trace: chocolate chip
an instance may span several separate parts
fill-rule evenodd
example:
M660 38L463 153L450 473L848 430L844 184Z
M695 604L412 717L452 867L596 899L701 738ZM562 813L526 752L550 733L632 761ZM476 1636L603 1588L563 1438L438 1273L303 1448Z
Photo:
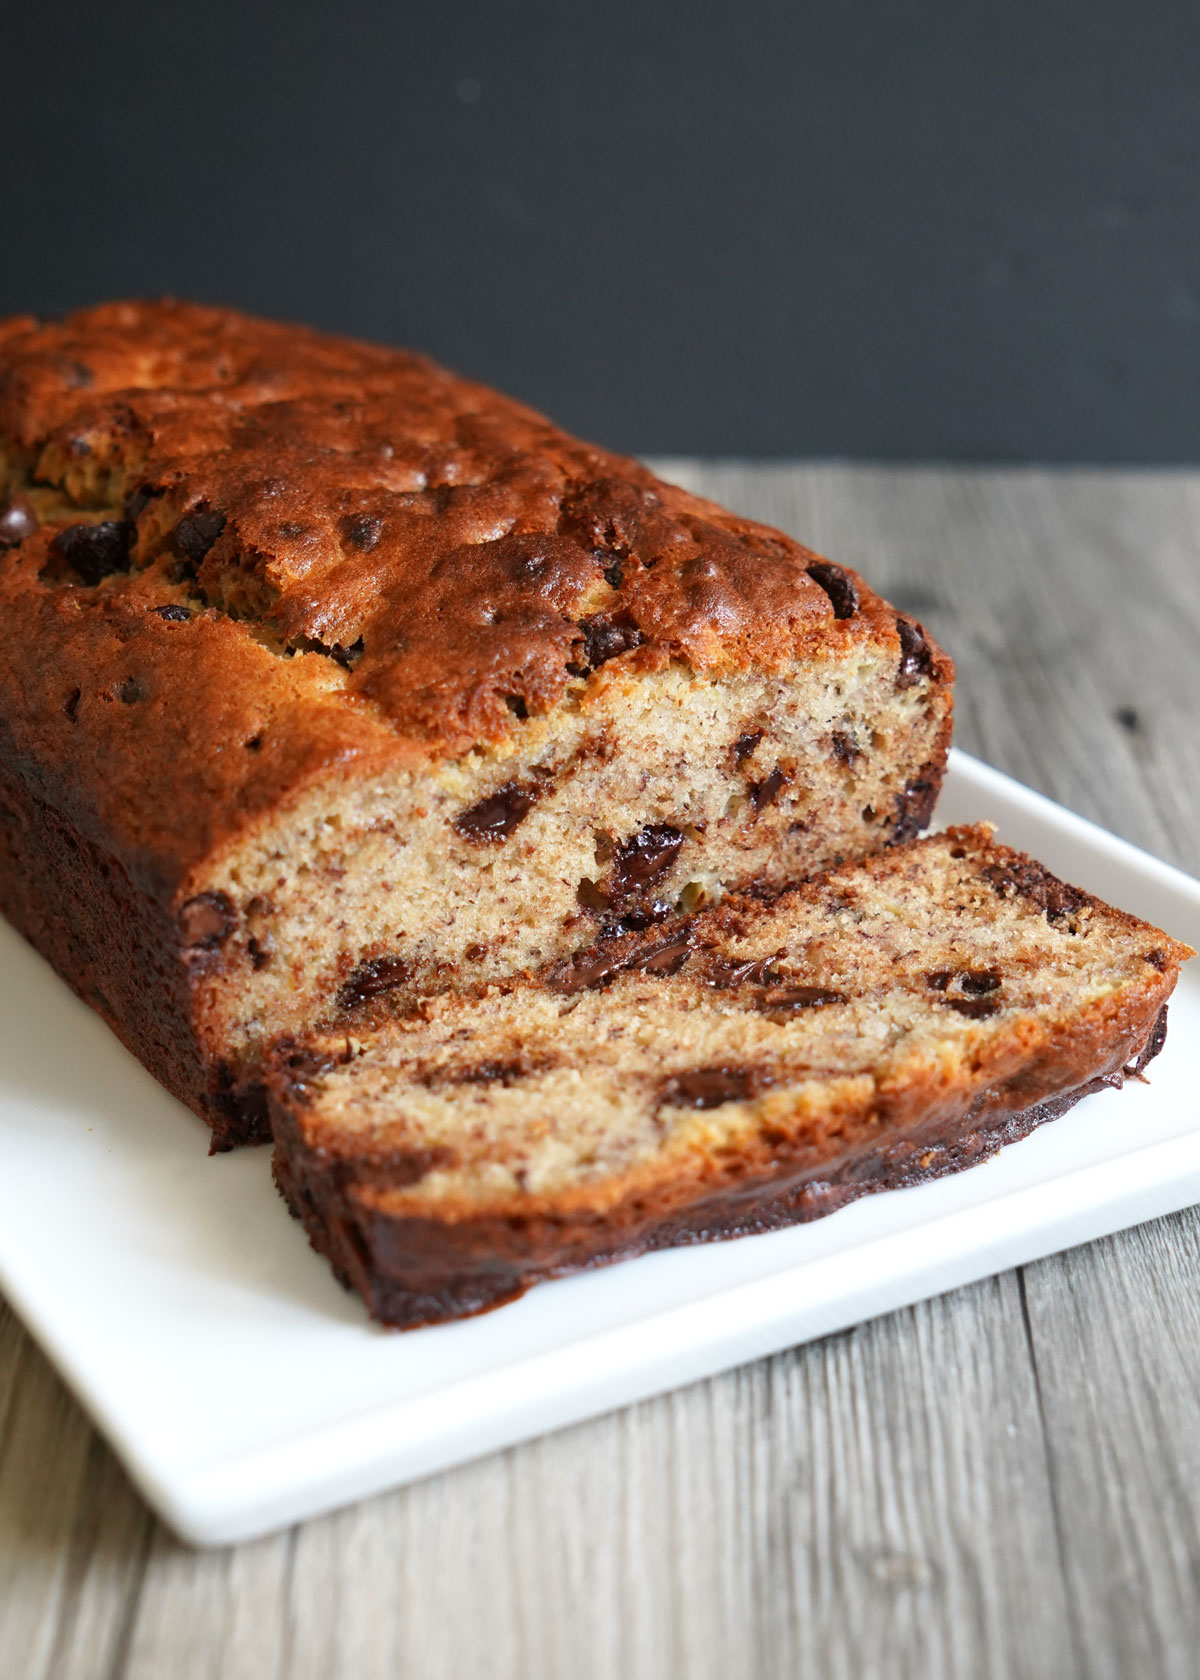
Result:
M344 669L351 670L362 656L364 651L364 642L361 636L353 643L344 647L340 644L333 644L329 649L329 656Z
M853 765L862 755L853 736L844 731L836 730L832 734L832 744L834 756L839 761L848 765Z
M1010 861L989 865L982 870L982 875L1002 898L1023 898L1041 909L1052 924L1066 920L1089 903L1088 895L1054 877L1040 865L1030 859L1014 858Z
M903 690L915 685L920 679L932 677L932 656L922 628L913 621L898 617L896 623L901 646L901 656L896 681L897 688Z
M732 748L733 759L736 767L740 769L748 758L752 755L764 735L764 730L758 729L744 734L735 741Z
M945 993L949 992L957 995L984 996L1001 988L1003 977L998 969L941 970L928 972L925 977L926 984L930 989Z
M184 622L190 620L193 615L191 609L179 604L169 603L149 610L167 622Z
M1152 966L1160 973L1165 972L1167 964L1164 952L1157 947L1143 954L1143 960Z
M725 959L710 960L707 977L708 983L719 988L732 988L748 984L753 985L776 984L782 977L771 965L775 958L764 958L740 961Z
M215 1127L211 1148L214 1153L230 1150L241 1145L268 1142L270 1138L269 1111L265 1084L257 1082L236 1089L224 1088L209 1094L209 1104L222 1118L223 1123ZM223 1083L228 1087L233 1084L227 1069L222 1069Z
M573 661L568 668L576 675L586 675L608 661L642 644L644 637L632 624L615 622L605 614L596 614L579 621L579 628L583 635L582 659Z
M38 529L39 521L33 505L26 497L19 495L12 498L0 511L0 548L17 547Z
M380 517L364 514L347 517L342 526L343 539L348 545L362 552L370 551L379 543L383 530L383 521Z
M757 1082L752 1070L725 1066L716 1066L691 1070L668 1079L661 1088L661 1101L672 1106L706 1110L734 1101L742 1101L753 1095Z
M118 691L120 700L127 705L135 703L143 698L143 692L141 686L135 678L129 677L121 685Z
M841 567L825 561L817 561L807 566L807 573L827 595L831 603L836 621L851 618L859 606L859 595L853 580Z
M254 969L259 972L269 966L276 949L275 939L268 931L260 936L251 936L247 942L247 948Z
M226 515L201 503L182 518L176 526L172 535L172 541L176 552L197 567L205 558L223 531L226 523Z
M105 577L128 569L130 549L136 539L136 528L132 522L123 519L92 524L82 524L68 527L58 532L53 540L52 548L77 574L86 586L95 586Z
M599 561L604 579L614 591L619 591L624 581L624 563L622 557L603 550L598 549L593 551L595 558Z
M605 924L602 937L615 938L633 932L640 932L668 918L673 912L672 905L662 900L655 900L647 906L627 912L618 919ZM608 908L607 900L604 907Z
M81 692L80 688L75 688L66 699L63 706L63 712L71 722L75 721L81 697Z
M310 1086L338 1066L338 1058L330 1054L307 1048L301 1048L287 1056L285 1062L285 1074L290 1096L306 1105L311 1098Z
M521 784L511 780L461 814L454 823L455 830L462 838L476 843L503 844L517 828L544 791L542 786L535 784Z
M619 902L628 894L657 882L672 866L683 843L683 837L679 830L668 824L647 826L617 848L613 865L609 894L610 900Z
M352 1009L366 1001L394 990L405 982L412 972L410 963L396 955L386 955L364 960L352 972L337 992L337 1005L344 1010Z
M529 1064L519 1059L502 1061L486 1061L453 1071L452 1082L462 1084L499 1084L506 1088L511 1087L514 1082L536 1070Z
M777 766L765 779L751 785L749 791L751 804L756 814L776 802L785 780L782 768Z
M123 507L124 517L128 520L136 522L150 502L160 496L164 492L156 486L144 485L135 488L127 493Z
M907 782L902 793L895 795L893 800L894 812L889 840L893 844L899 844L913 838L929 825L939 789L937 783L918 776Z
M222 892L205 892L194 897L185 903L179 912L179 923L185 946L191 949L213 949L232 934L237 924L236 912L228 896Z
M791 986L783 985L770 988L756 1000L756 1007L766 1012L781 1011L794 1011L811 1008L820 1008L846 1002L846 995L840 991L814 986Z
M981 1019L993 1016L999 1012L1001 1006L998 999L986 997L970 997L956 996L946 998L947 1006L959 1013L970 1018Z

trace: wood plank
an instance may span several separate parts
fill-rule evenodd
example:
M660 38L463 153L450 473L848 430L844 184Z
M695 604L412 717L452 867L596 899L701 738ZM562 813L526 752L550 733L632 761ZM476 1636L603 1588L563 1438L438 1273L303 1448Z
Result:
M1190 1212L533 1443L256 1544L200 1555L183 1548L151 1517L13 1317L0 1311L0 1673L45 1680L372 1679L376 1676L625 1677L914 1674L922 1677L1194 1674L1200 1552L1198 1216ZM958 658L960 744L1189 869L1200 869L1200 475L958 471L867 467L672 463L673 474L846 560L923 618Z

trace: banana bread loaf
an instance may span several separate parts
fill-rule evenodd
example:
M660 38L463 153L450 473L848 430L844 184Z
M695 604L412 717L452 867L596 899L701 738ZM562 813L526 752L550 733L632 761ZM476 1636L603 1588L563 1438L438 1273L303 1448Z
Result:
M0 595L7 629L0 671L0 907L167 1086L212 1122L216 1147L265 1134L259 1064L266 1042L386 992L400 1000L561 960L612 925L646 925L753 883L771 887L910 836L925 824L941 779L950 729L952 665L912 619L891 609L857 577L783 536L662 483L637 464L573 440L527 409L413 356L194 305L123 303L49 322L0 322Z
M425 1002L402 1018L353 1021L279 1054L270 1082L277 1184L314 1243L381 1321L405 1327L481 1311L515 1297L537 1280L659 1247L754 1232L827 1214L855 1197L964 1168L1147 1062L1163 1044L1166 1003L1189 948L1063 882L978 829L953 830L842 868L765 903L745 898L650 929L616 932L534 976Z

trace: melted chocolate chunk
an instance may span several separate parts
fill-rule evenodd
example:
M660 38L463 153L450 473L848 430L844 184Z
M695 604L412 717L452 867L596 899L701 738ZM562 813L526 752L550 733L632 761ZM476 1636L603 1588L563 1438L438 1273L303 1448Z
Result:
M454 823L455 830L464 839L481 844L502 844L507 841L545 790L543 786L510 781L461 814Z
M172 536L173 546L179 555L194 566L198 566L205 558L223 531L226 523L225 513L209 508L202 503L178 521Z
M1040 908L1052 924L1066 920L1089 903L1088 895L1069 885L1059 881L1034 860L1026 859L989 865L981 873L1001 898L1023 898Z
M447 1082L461 1084L500 1084L506 1088L537 1069L518 1058L504 1061L488 1061L455 1070Z
M411 965L401 957L394 955L384 955L364 960L354 969L337 993L337 1005L344 1010L352 1009L370 999L384 995L402 985L411 975Z
M656 883L672 866L683 843L683 835L671 825L661 824L647 827L628 839L617 849L611 876L609 895L611 901L619 902L636 891Z
M761 958L743 961L716 959L710 963L707 978L710 985L722 988L732 988L744 985L772 985L780 983L781 975L772 965L776 958Z
M735 741L732 748L732 753L735 766L740 769L748 758L752 755L759 742L763 739L764 731L759 729L744 734Z
M193 618L192 610L180 604L171 603L150 609L151 612L168 622L184 622Z
M757 814L775 803L784 785L785 779L782 768L777 766L766 778L750 786L750 803Z
M901 656L896 681L897 689L907 689L921 680L932 676L932 656L922 628L913 621L898 617L896 622L901 646Z
M184 903L179 913L179 923L185 947L194 950L212 950L234 933L237 923L237 916L232 903L224 892L204 892Z
M789 1012L812 1008L820 1008L846 1002L846 995L840 991L816 986L800 986L778 985L766 990L756 1001L756 1007L765 1012Z
M26 497L18 495L12 498L0 511L0 548L17 547L38 529L39 521L33 505Z
M669 941L639 958L633 966L649 973L673 974L678 972L689 959L691 952L687 937Z
M586 989L592 989L606 984L621 971L623 964L615 954L594 949L577 956L552 970L547 977L547 986L553 991L570 994Z
M913 838L928 826L938 794L938 784L918 776L907 783L902 793L894 796L894 814L889 840L893 844L899 844Z
M68 527L58 532L51 547L76 573L87 586L95 586L105 577L128 569L130 549L136 538L136 528L132 522L123 519Z
M342 529L343 538L347 545L363 552L369 551L377 545L383 533L383 521L380 517L364 514L360 514L348 518L343 522Z
M673 1106L706 1110L734 1101L742 1101L753 1095L758 1082L753 1070L726 1066L716 1066L691 1070L668 1079L661 1088L661 1102Z
M840 566L820 560L807 566L807 573L827 595L833 608L835 620L844 620L852 617L859 607L859 595L853 580Z
M583 636L582 659L573 661L568 667L573 675L584 676L610 660L642 644L644 637L632 624L616 622L601 612L578 622Z

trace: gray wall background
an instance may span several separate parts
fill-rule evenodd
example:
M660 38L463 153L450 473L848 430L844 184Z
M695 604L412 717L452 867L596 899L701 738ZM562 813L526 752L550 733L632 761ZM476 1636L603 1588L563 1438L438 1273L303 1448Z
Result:
M379 0L66 4L7 7L0 58L0 163L3 200L0 311L61 309L104 296L176 292L422 348L539 406L576 430L630 451L986 460L1196 461L1200 455L1200 7L1195 0L910 0L657 4L650 0L480 0L414 5Z

